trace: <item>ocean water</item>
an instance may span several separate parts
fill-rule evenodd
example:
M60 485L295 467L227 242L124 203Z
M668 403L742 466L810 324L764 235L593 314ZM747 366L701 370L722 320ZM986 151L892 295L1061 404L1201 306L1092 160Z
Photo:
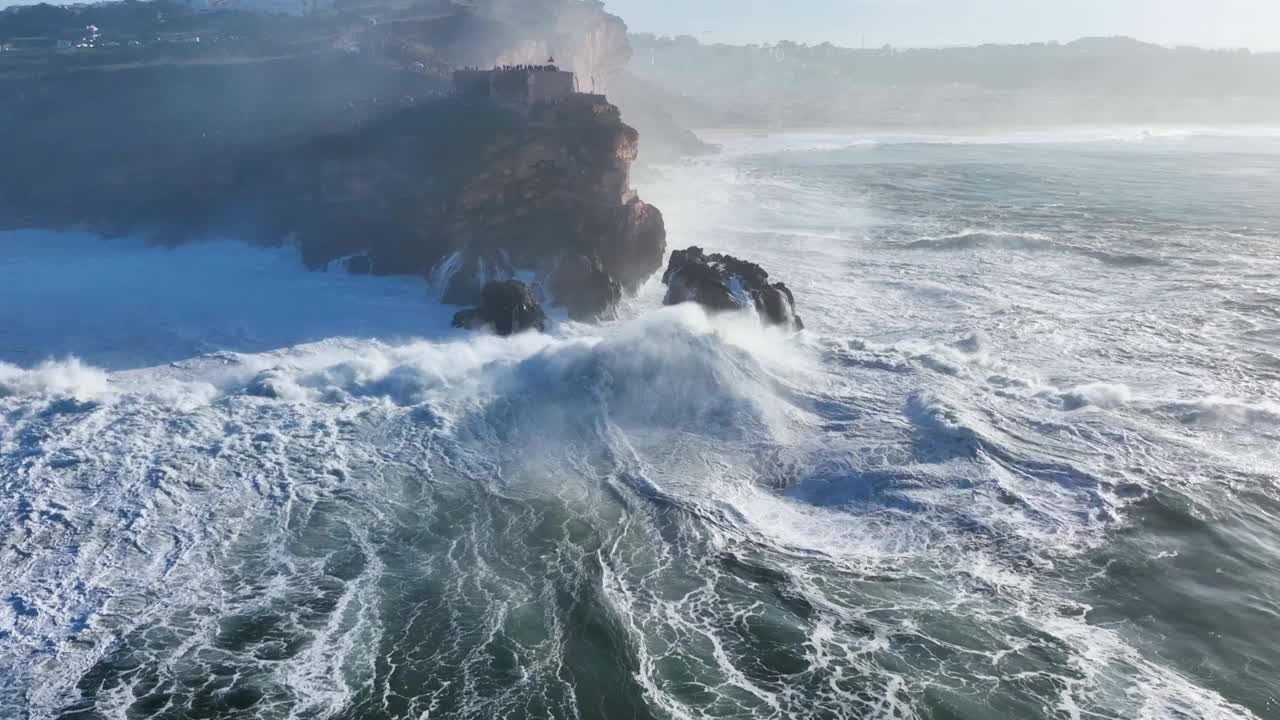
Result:
M505 340L452 332L426 281L305 272L292 251L213 241L168 249L36 231L0 235L0 718L975 718L1280 718L1280 138L1263 132L1115 130L974 137L809 135L728 138L723 154L654 172L641 190L667 214L672 246L700 245L757 261L792 287L809 330L796 337L761 328L753 317L708 317L696 307L661 308L662 287L651 282L615 322Z

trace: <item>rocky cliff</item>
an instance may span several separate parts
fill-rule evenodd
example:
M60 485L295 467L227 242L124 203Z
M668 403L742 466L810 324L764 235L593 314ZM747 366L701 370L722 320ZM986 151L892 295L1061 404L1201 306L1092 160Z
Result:
M447 303L475 303L484 284L526 271L558 281L549 287L560 303L570 305L579 286L590 281L591 268L600 268L621 287L633 291L660 268L666 247L661 212L640 200L629 186L629 169L638 154L638 134L620 120L617 110L598 96L577 96L525 119L494 108L448 101L399 113L368 127L312 142L282 156L271 156L260 168L255 194L244 203L264 215L255 225L278 227L299 236L307 263L318 268L339 265L358 272L422 274L431 277ZM600 305L581 314L595 316L609 309Z
M472 304L484 283L527 271L547 280L546 288L578 318L604 315L622 290L632 290L660 268L666 243L662 216L631 191L628 173L639 152L639 136L601 95L580 95L526 114L450 97L448 73L458 65L557 51L580 71L605 75L629 55L624 25L595 3L576 0L486 0L470 6L424 0L406 5L341 2L333 13L307 18L250 18L241 14L193 15L170 3L133 3L0 15L0 31L54 34L58 27L102 26L99 48L30 48L0 53L0 157L0 227L91 227L107 235L142 234L167 244L207 235L231 235L265 243L296 242L311 267L430 276L448 302Z

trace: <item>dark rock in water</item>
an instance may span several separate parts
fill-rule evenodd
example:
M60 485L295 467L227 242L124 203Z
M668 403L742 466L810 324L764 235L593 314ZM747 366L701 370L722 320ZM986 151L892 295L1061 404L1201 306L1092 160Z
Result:
M673 252L662 281L669 287L663 302L668 306L692 301L716 313L752 307L767 324L787 327L797 330L803 329L803 323L796 313L793 293L782 283L769 283L769 274L759 265L730 256L718 254L705 254L701 248L693 247Z
M795 314L793 293L780 281L757 293L753 293L754 302L757 310L768 324L774 325L789 326L797 330L804 329L803 321Z
M563 259L550 278L550 289L555 301L566 308L571 319L587 322L598 320L613 313L622 296L622 285L610 275L599 258L582 255L573 255Z
M481 306L457 312L453 320L453 327L474 330L492 326L498 335L507 336L528 330L544 331L546 323L544 310L530 288L522 282L510 280L489 283L481 290Z
M718 268L702 262L687 262L684 256L688 251L677 251L672 258L670 267L664 277L664 284L669 285L663 304L672 305L688 302L694 302L714 311L727 311L744 307L733 295L722 271Z

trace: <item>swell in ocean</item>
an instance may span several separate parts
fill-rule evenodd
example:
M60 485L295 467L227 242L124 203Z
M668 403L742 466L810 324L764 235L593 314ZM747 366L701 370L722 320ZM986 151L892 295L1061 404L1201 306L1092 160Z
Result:
M426 281L304 272L293 252L214 242L162 249L66 234L8 233L0 244L0 715L36 718L762 717L783 718L1267 717L1274 713L1280 597L1277 473L1280 264L1267 176L1245 171L1276 159L1272 146L1253 139L1225 159L1220 138L1125 143L790 145L746 139L720 157L667 169L647 192L668 215L675 245L700 244L758 261L793 288L811 330L792 338L743 315L710 317L696 307L661 308L661 286L647 285L615 322L502 339L451 330Z

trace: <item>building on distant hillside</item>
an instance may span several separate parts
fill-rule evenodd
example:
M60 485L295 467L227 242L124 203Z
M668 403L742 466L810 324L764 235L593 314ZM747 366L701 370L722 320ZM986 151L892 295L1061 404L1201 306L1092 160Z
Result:
M577 91L575 73L561 70L554 64L543 65L528 65L504 66L488 70L467 69L455 71L453 77L455 94L461 97L474 98L486 98L504 107L525 113L537 103L554 103L574 95Z
M311 15L330 10L336 6L336 0L183 0L184 4L196 12L240 11L253 13L304 16Z

